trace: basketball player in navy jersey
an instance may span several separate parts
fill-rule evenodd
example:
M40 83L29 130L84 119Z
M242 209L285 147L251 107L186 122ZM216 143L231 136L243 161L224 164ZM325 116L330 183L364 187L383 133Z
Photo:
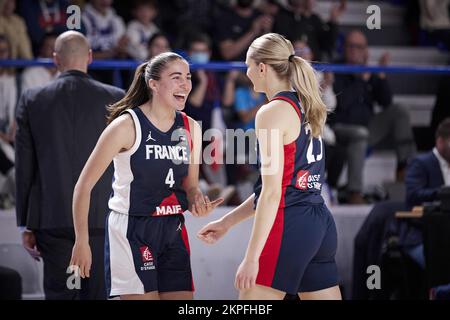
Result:
M270 33L257 38L250 46L246 57L247 75L254 85L254 91L266 93L269 102L260 109L256 116L256 130L259 151L261 176L255 187L254 194L238 207L220 219L205 226L198 232L198 237L208 243L213 243L223 236L232 226L254 215L253 229L245 256L236 274L235 285L240 292L240 299L283 299L286 294L299 294L300 299L341 299L335 257L337 246L337 235L334 221L321 196L321 187L324 180L324 149L320 135L325 123L327 110L320 97L319 85L311 65L300 57L295 56L291 42L278 34Z
M211 201L203 196L198 185L198 178L201 144L201 128L195 121L181 112L192 87L188 63L179 55L169 52L159 55L138 67L132 85L124 98L110 107L109 124L101 136L82 172L74 189L73 210L76 239L70 265L78 267L81 278L89 277L92 257L88 242L88 217L90 194L94 186L110 163L114 162L114 176L107 220L105 259L106 283L109 297L119 296L123 299L192 299L193 285L190 263L188 237L184 226L183 212L189 209L194 216L205 216L224 200Z

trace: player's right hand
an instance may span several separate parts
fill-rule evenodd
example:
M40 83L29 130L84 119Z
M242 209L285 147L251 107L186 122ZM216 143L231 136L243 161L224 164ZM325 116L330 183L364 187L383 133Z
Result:
M207 224L198 231L197 236L199 239L208 244L213 244L223 237L229 229L229 228L225 223L223 220L217 220Z
M88 277L90 276L90 272L92 261L92 256L90 247L87 242L81 243L76 242L73 248L72 255L70 263L70 267L72 268L72 272L78 273L82 278Z

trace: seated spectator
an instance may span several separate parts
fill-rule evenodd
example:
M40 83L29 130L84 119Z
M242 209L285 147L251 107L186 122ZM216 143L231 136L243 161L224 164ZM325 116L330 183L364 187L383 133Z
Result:
M216 23L215 15L217 6L223 5L219 1L203 0L165 0L158 3L159 12L158 19L158 25L166 34L169 38L171 43L177 48L183 48L187 47L186 40L197 34L204 33L212 35L212 28Z
M158 12L155 0L136 0L133 10L133 15L135 19L129 22L126 33L128 38L129 38L128 53L134 60L145 61L148 57L148 52L147 47L148 41L153 34L157 33L159 29L154 22L154 20Z
M437 199L437 195L440 188L445 185L450 185L450 118L446 118L439 125L435 135L435 146L432 151L418 156L413 159L408 166L405 180L406 188L406 202L409 209L415 206L419 206L426 202L431 202Z
M420 0L420 24L421 28L427 32L432 40L438 44L441 42L445 45L447 50L450 49L450 13L449 8L450 4L450 0Z
M15 110L17 102L18 93L17 86L17 77L14 69L7 67L1 67L0 72L0 145L8 145L14 143L15 129ZM4 36L0 35L0 60L11 59L11 50L9 40Z
M205 131L211 128L212 112L215 107L220 107L221 101L221 90L219 80L215 72L200 69L193 72L192 85L192 89L185 109L186 113L196 120L201 121L202 130ZM211 56L211 40L206 34L201 34L193 38L192 37L188 43L187 52L190 63L208 63Z
M273 31L284 35L289 39L301 39L308 43L312 50L317 61L322 61L324 58L324 53L330 57L335 45L338 33L338 19L346 9L346 1L340 1L340 3L332 7L330 14L330 18L328 23L324 23L320 17L313 11L315 1L311 0L288 0L289 7L286 9L282 7L275 18L275 22L273 27Z
M406 201L400 203L389 201L376 204L369 215L355 238L354 264L353 275L353 299L366 299L380 294L368 290L364 280L367 276L366 270L369 265L381 265L383 240L387 237L388 230L394 231L397 239L399 248L411 258L419 266L423 269L425 265L422 231L420 223L411 219L395 219L395 211L409 211L415 206L420 206L424 203L436 201L441 186L450 185L450 117L439 124L435 134L435 146L432 151L419 155L412 159L407 168L405 181L406 189ZM407 279L412 281L417 279Z
M32 59L33 57L30 40L25 22L22 18L14 13L16 6L16 0L0 0L0 34L4 34L8 39L11 44L11 58L16 59L16 58L23 59Z
M432 202L438 199L438 192L442 186L450 186L450 118L447 118L441 122L435 134L435 146L432 151L416 156L410 163L407 168L405 181L406 189L406 206L409 211L415 206L420 206L427 202ZM423 242L422 225L416 221L407 221L403 220L398 222L400 231L399 238L399 245L406 254L409 255L423 270L425 267L425 260Z
M363 181L362 176L365 158L369 146L378 147L387 142L392 143L397 155L397 180L402 181L405 168L408 159L415 154L416 150L408 110L392 104L392 93L385 74L361 73L363 74L339 74L335 76L334 88L337 98L337 106L335 112L329 116L329 122L334 130L338 143L346 147L348 167L347 202L354 204L360 204L365 202L362 196ZM367 39L362 32L354 30L347 35L345 42L344 63L351 65L367 65L369 56ZM389 57L386 53L380 60L380 65L387 65ZM375 102L383 109L375 114Z
M234 185L256 182L258 176L258 172L254 162L256 159L256 150L255 145L256 141L255 126L255 119L256 113L263 104L267 103L265 95L254 92L251 83L245 74L237 70L233 70L226 74L222 101L227 118L227 127L234 130L244 130L244 136L235 132L236 137L233 143L227 135L226 159L233 158L233 163L227 163L226 168L228 182ZM239 205L240 197L245 198L247 194L239 194L234 197L232 201L232 205Z
M436 94L436 98L432 113L431 123L429 128L430 132L429 137L431 141L426 141L429 142L430 147L434 145L433 133L436 132L438 126L445 118L450 117L450 89L450 75L446 74L440 78ZM447 66L450 65L448 62Z
M253 89L253 86L250 81L246 75L241 73L238 77L236 81L236 88L234 100L234 105L238 115L241 121L241 125L243 130L255 129L255 119L257 111L267 102L267 100L264 94L255 92Z
M171 47L168 39L163 33L157 32L149 39L148 44L148 59L150 59L155 56L161 53L167 52L171 50Z
M12 146L14 142L16 126L15 117L15 112L18 94L17 83L17 78L14 69L1 67L0 70L0 154L0 171L1 175L0 180L0 208L8 208L4 205L6 200L12 205L15 192L14 149ZM10 59L11 50L8 39L4 36L0 36L0 60L6 59ZM7 199L2 195L8 195Z
M94 59L103 59L122 58L127 56L127 51L128 39L125 34L125 25L123 19L115 13L114 9L111 6L112 0L93 0L86 5L82 14L82 20L85 26L88 40L89 40L93 53Z
M193 72L192 84L193 88L186 103L185 112L200 123L204 134L209 129L218 124L213 122L213 116L218 117L217 121L223 124L223 118L221 110L221 99L222 99L220 82L215 72L200 69ZM207 189L205 189L207 194L213 194L215 198L222 197L227 200L234 194L234 187L231 186L225 187L227 184L225 170L225 166L214 158L221 155L217 148L220 146L215 139L223 139L223 136L215 136L209 141L204 141L203 148L210 144L215 148L210 153L204 156L211 156L211 161L204 161L201 166L201 177L209 184ZM189 39L187 51L190 63L208 63L211 56L211 39L205 34L200 34ZM215 190L215 196L212 190ZM221 128L213 127L220 130Z
M123 19L117 15L115 11L112 7L112 0L91 0L85 7L82 13L82 21L86 29L86 35L90 43L93 53L93 59L122 59L128 57L128 45L129 41L125 33L126 29ZM108 70L90 70L90 74L98 81L110 84L116 81L123 81L122 76L126 79L130 77L129 72L124 71L118 79L114 78L113 72Z
M52 80L57 77L58 73L56 67L33 66L25 69L22 74L22 84L21 88L22 92L32 87L41 86L46 84ZM38 58L42 58L53 59L53 50L57 34L47 34L43 39L43 41L40 47Z
M265 14L275 17L277 15L281 8L281 6L278 1L279 0L264 0L262 1L261 1L259 6L259 10Z
M218 19L217 24L217 38L219 50L221 55L224 60L245 61L245 55L249 46L254 39L263 34L271 31L273 22L272 16L262 14L259 10L253 8L253 0L238 0L232 8L223 12Z
M27 25L28 33L31 40L33 52L37 53L40 45L45 34L50 33L59 34L67 30L67 7L70 5L68 0L22 0L17 3L19 4L18 9L19 14L23 17Z

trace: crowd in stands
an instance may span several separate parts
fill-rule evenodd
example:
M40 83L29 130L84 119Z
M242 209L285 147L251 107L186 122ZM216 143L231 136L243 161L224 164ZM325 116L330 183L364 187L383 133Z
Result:
M264 33L273 32L285 35L293 42L296 54L310 61L331 62L353 65L367 65L369 56L369 43L362 30L355 29L345 34L340 30L340 20L348 5L346 0L333 2L327 20L322 19L316 11L316 1L310 0L231 0L138 0L130 1L88 0L0 0L0 59L17 59L52 58L55 37L67 28L67 6L74 4L81 7L81 30L89 39L94 59L131 59L142 62L162 52L173 50L183 54L193 63L206 63L210 61L244 61L247 48L254 39ZM327 154L328 185L336 192L343 167L347 165L347 183L342 189L341 201L354 204L366 203L363 193L363 170L365 160L372 150L381 146L395 150L397 161L397 180L402 181L408 160L417 153L408 111L392 102L393 93L385 74L334 74L327 72L318 74L323 90L323 99L331 113L323 136ZM237 71L217 73L201 69L193 72L193 87L185 111L200 122L204 131L224 123L227 128L248 130L254 128L255 114L267 98L254 92L245 74ZM58 76L56 68L30 67L20 70L0 66L0 157L9 161L0 161L0 171L7 177L14 162L14 110L22 91L48 83ZM438 46L449 49L450 37L449 0L442 1L423 0L418 1L396 1L410 9L412 2L418 7L417 25L419 30ZM219 185L223 187L252 179L256 169L251 165L222 166L214 163L202 167L202 175L208 187ZM102 82L113 83L112 71L92 70L91 75ZM125 90L131 80L131 72L121 73ZM389 55L385 54L378 63L382 66L389 65ZM337 52L336 47L339 38L343 39L342 52ZM228 204L237 204L241 201L236 194ZM443 90L444 99L448 99L448 91ZM248 154L236 156L248 158Z

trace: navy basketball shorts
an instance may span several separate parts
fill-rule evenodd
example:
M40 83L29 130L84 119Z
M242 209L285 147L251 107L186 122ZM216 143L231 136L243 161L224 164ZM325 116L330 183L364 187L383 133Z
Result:
M162 292L185 291L194 291L190 260L190 253L187 233L184 224L184 216L180 214L159 217L143 216L132 216L111 211L107 218L105 249L105 267L107 295L111 297L128 294L142 294L154 291Z
M256 282L257 284L273 288L291 294L296 294L300 292L308 292L320 290L338 285L338 277L335 256L337 248L337 234L334 220L328 208L323 204L306 204L288 207L278 210L276 218L259 260L259 271Z

